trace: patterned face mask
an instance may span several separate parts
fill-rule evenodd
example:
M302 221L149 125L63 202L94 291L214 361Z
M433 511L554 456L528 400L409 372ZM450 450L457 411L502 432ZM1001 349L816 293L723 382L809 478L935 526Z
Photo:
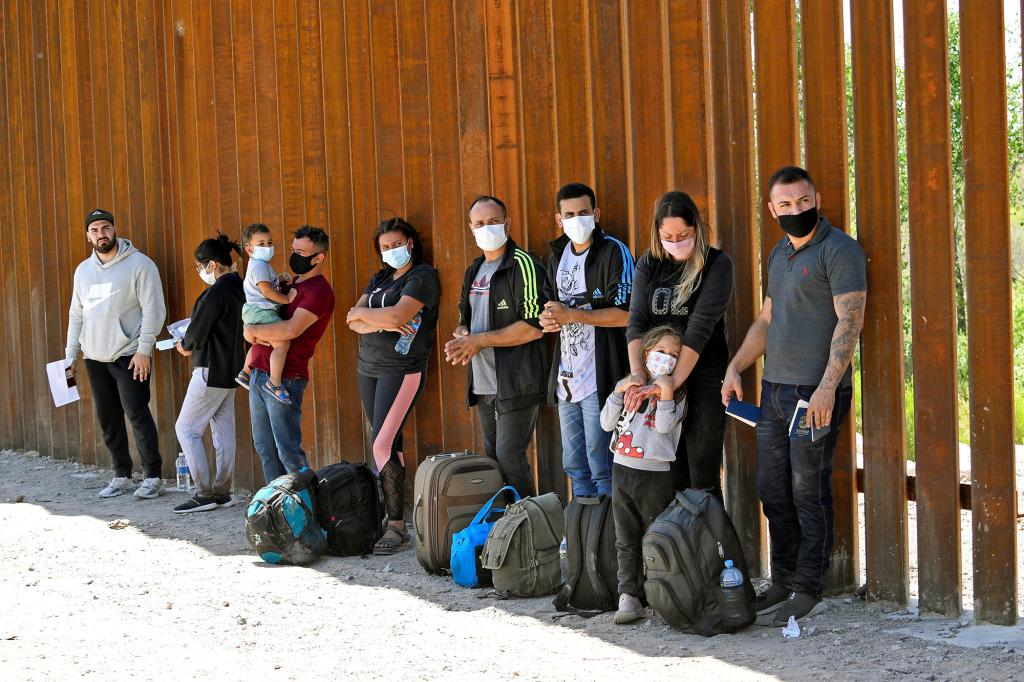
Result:
M661 376L670 375L675 367L677 359L675 357L659 351L653 351L648 354L645 365L652 381Z

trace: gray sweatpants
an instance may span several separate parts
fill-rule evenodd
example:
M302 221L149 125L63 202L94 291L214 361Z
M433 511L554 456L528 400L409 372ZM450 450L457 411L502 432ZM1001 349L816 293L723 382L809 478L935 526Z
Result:
M193 372L175 427L177 437L188 464L198 496L205 497L230 493L235 463L236 446L235 437L235 389L213 388L206 385L206 368L196 368ZM216 461L216 476L212 483L203 439L207 426L210 426Z

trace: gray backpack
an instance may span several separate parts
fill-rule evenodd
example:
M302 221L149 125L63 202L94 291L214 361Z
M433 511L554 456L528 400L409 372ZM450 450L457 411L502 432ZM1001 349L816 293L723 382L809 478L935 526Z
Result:
M553 594L561 583L559 547L564 533L564 514L561 501L557 494L550 493L536 497L530 497L508 506L505 515L494 524L489 533L481 555L482 567L491 571L494 588L499 595L511 597L533 597Z

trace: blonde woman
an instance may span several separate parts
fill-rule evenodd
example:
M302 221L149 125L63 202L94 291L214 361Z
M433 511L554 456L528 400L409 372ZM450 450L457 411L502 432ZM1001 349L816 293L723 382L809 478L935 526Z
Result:
M667 324L681 335L681 348L671 373L675 388L686 385L689 410L683 424L683 432L672 468L674 489L698 488L722 498L721 471L725 418L720 391L728 362L724 316L734 288L733 262L727 254L711 246L709 228L691 197L684 192L672 191L661 196L656 203L650 226L650 249L641 256L636 265L627 334L630 371L625 399L626 408L633 409L645 398L644 388L651 383L642 355L642 337L653 328Z

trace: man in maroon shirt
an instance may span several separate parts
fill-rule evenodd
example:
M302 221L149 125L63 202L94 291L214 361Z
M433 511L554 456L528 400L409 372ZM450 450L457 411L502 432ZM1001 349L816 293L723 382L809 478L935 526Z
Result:
M295 232L289 264L290 268L297 276L292 284L298 295L281 311L282 321L263 325L245 325L244 336L253 345L249 397L252 431L254 446L261 459L266 482L307 465L307 458L301 447L301 407L303 394L309 379L309 361L333 314L335 299L333 289L322 273L330 240L325 231L316 227L302 226ZM270 342L291 340L282 376L292 403L284 404L263 388L269 377Z

